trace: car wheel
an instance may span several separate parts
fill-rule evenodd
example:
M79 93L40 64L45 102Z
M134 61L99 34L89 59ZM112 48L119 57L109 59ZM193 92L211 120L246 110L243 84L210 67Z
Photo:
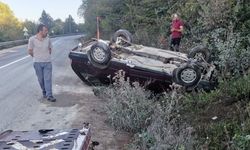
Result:
M125 46L130 46L132 42L132 35L129 31L124 29L119 29L121 30L116 31L113 36L112 38L112 42L117 43L118 41L119 45L123 46L127 47Z
M197 59L198 61L202 61L203 59L208 62L209 58L209 51L206 47L202 46L197 46L192 49L191 50L188 55L188 59L189 58Z
M192 87L196 86L199 82L201 78L201 72L198 66L194 64L186 64L183 66L178 68L176 71L175 79L178 83L178 84L182 85L186 87Z
M104 68L108 67L109 62L111 58L111 52L107 44L106 44L102 42L98 42L91 46L91 49L87 52L88 58L91 64L96 67L100 69L104 69Z
M173 71L172 76L172 80L173 82L178 84L179 82L177 75L177 73L179 69L180 68L175 68Z

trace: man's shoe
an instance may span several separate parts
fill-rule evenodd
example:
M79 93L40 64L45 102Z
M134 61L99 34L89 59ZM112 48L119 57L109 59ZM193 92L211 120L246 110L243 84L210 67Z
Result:
M48 97L45 95L43 95L43 98L46 99Z
M56 100L57 99L52 96L48 96L50 97L47 97L47 100L51 102L55 102Z

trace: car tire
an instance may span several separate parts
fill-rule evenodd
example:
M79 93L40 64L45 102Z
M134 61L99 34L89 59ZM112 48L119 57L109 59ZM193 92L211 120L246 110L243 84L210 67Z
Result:
M116 31L113 36L112 38L112 42L115 43L116 43L116 42L119 36L120 37L122 38L127 41L120 42L122 43L119 45L123 46L127 47L125 46L130 46L133 41L132 42L133 38L132 40L132 35L129 31L124 29L119 29L121 30Z
M201 78L201 71L198 66L192 63L193 64L186 64L182 66L177 69L176 70L175 74L177 74L173 77L175 78L174 80L179 84L186 87L195 87L199 82Z
M179 69L180 68L175 68L172 73L172 81L177 84L179 83L178 76L177 78L177 73Z
M92 45L89 51L87 51L88 58L91 64L95 67L100 68L98 69L103 69L107 68L111 58L111 52L107 44L103 42L98 41L98 42Z
M199 56L202 56L204 60L208 62L209 60L210 55L209 51L206 47L202 46L197 46L193 48L192 48L188 55L188 58L191 58L198 59L199 62Z

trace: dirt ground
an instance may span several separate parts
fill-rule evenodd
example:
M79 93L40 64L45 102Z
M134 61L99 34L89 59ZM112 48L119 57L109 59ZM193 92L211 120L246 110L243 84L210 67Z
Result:
M80 80L70 77L67 80L67 77L63 76L64 80L57 78L58 82L56 90L60 90L55 93L61 93L56 95L58 101L52 105L55 107L76 107L77 113L75 117L75 121L71 124L72 128L81 128L84 123L90 123L92 138L91 140L99 142L99 145L94 148L96 150L120 150L124 149L124 145L128 144L131 137L130 133L117 131L107 122L107 115L105 112L105 101L100 99L94 95L93 90L92 92L92 87L85 84ZM64 82L68 82L66 87ZM65 99L67 96L71 100ZM74 90L71 89L74 87Z
M79 120L77 120L73 123L73 127L76 126L76 127L82 125L84 119L84 122L87 122L91 124L92 140L92 141L96 141L100 143L101 144L94 149L97 150L119 150L123 149L123 146L129 142L130 136L129 134L125 132L121 132L117 131L108 124L106 120L107 119L107 115L105 113L104 106L104 102L91 94L87 97L85 97L85 101L82 102L82 106L78 114L78 116Z

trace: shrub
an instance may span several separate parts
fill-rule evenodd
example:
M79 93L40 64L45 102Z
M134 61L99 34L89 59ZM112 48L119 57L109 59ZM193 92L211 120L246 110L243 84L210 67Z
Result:
M223 28L219 28L219 29L214 30L211 35L210 42L213 43L209 45L212 50L213 55L213 59L216 60L215 62L219 67L223 77L227 77L229 74L230 76L229 77L234 76L238 76L243 74L247 74L247 70L249 69L250 65L249 56L250 58L250 48L249 44L248 46L244 44L246 41L250 42L250 37L246 37L242 36L242 33L235 33L229 30Z
M198 111L207 105L217 101L217 102L222 101L230 100L233 102L239 101L242 100L246 100L250 98L250 73L249 75L243 76L240 78L233 78L230 80L221 80L219 85L218 89L214 90L209 93L201 91L202 92L196 93L186 94L184 99L184 103L187 109L188 108L197 108L195 109L191 109L194 111Z
M107 100L107 104L106 108L108 116L108 118L111 124L117 129L121 129L132 132L137 132L146 127L149 122L151 118L151 116L154 110L154 104L155 98L150 95L152 94L148 91L144 91L146 90L138 84L140 83L135 82L131 84L129 80L125 81L123 72L119 72L115 77L115 81L116 80L114 84L106 88L102 88L101 97Z
M250 135L240 135L236 134L235 136L234 134L233 141L234 145L236 149L240 149L245 150L250 149Z
M236 79L235 77L234 79L221 81L219 88L209 93L204 93L206 92L187 94L184 98L184 106L183 111L195 129L198 137L197 140L198 144L196 146L201 148L218 149L249 149L250 139L249 141L250 127L250 105L249 101L250 93L250 74ZM213 120L212 117L218 116L218 119Z
M193 132L193 128L189 126L183 122L179 113L179 101L181 97L176 91L166 94L160 98L157 105L155 105L154 114L153 112L151 124L142 132L135 135L133 144L128 149L144 149L144 150L148 149L152 150L181 149L192 149L193 143L193 136L190 134Z

